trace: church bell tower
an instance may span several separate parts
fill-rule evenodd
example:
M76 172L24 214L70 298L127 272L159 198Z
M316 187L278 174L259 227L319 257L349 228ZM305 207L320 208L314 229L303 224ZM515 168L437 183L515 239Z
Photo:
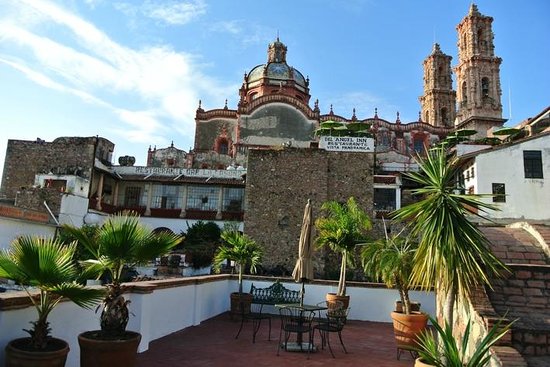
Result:
M500 66L502 59L495 56L494 49L492 26L493 18L480 13L476 5L471 4L468 15L457 25L458 39L458 65L454 68L457 82L457 111L455 124L457 128L473 129L478 131L478 137L486 136L489 129L502 126L506 120L502 118L502 113L500 75Z
M439 44L435 43L431 54L423 61L424 73L424 93L420 98L422 113L422 120L425 122L437 127L452 127L455 119L456 92L453 90L451 74L451 61L452 57L445 54L441 51Z

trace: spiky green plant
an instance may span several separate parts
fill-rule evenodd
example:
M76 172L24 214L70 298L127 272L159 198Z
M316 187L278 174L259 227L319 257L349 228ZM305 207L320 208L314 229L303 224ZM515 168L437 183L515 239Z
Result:
M36 349L45 349L50 338L50 330L48 316L63 298L69 299L80 307L91 308L101 300L105 292L101 289L87 288L76 282L79 272L73 259L77 243L66 245L56 239L31 236L23 236L13 241L9 249L0 252L0 277L14 280L25 290L38 314L38 320L31 322L32 328L23 330L30 334L32 347ZM40 297L34 297L33 287L38 291Z
M315 221L315 225L318 233L315 243L320 248L327 246L333 251L341 255L341 260L340 273L338 285L337 295L342 296L346 295L346 271L348 266L353 267L354 263L353 251L357 245L366 241L367 237L367 233L372 227L371 221L369 217L358 205L354 198L350 197L344 204L334 201L328 201L322 204L321 209L324 215Z
M135 213L110 216L95 232L84 231L80 228L66 225L62 228L76 238L80 245L84 246L94 258L82 262L86 273L96 277L107 274L111 282L107 286L108 291L103 303L103 307L101 315L101 331L104 336L118 336L124 334L129 319L128 300L124 299L122 281L125 269L146 263L155 258L165 254L181 242L182 238L172 233L162 231L157 233L153 232L146 226L140 223L139 218Z
M446 323L444 329L439 325L436 320L430 317L430 321L435 331L435 335L428 329L421 333L419 337L417 351L421 360L425 363L438 367L484 367L489 364L491 357L489 350L494 344L506 334L511 327L512 323L503 326L501 319L490 328L484 338L477 343L471 352L469 349L470 336L472 323L469 319L459 345L453 333L452 327Z
M454 307L457 296L467 296L474 287L481 284L490 285L490 277L501 274L507 267L490 251L487 239L474 223L468 218L468 213L482 218L489 210L496 209L493 205L482 201L481 198L488 195L480 195L464 194L456 179L461 172L458 158L449 156L442 146L429 151L426 157L416 157L421 171L406 173L407 177L420 186L412 192L421 200L396 210L392 218L407 221L412 235L420 239L419 247L414 256L414 267L411 277L412 281L426 290L436 287L439 293L447 295L443 314L447 323L453 325Z
M394 287L398 289L404 314L410 314L411 308L411 303L409 295L409 291L411 286L411 275L413 268L413 261L416 250L418 246L417 242L408 236L403 235L403 230L392 236L387 235L371 243L366 243L361 250L361 259L364 272L376 280L380 279L389 287Z
M242 293L242 281L244 272L246 267L250 266L251 273L256 273L256 267L260 264L263 253L262 249L253 239L233 228L234 229L226 229L221 233L221 237L224 242L217 250L214 256L213 264L213 268L216 272L220 271L221 267L226 260L234 261L238 271L238 275L239 293Z

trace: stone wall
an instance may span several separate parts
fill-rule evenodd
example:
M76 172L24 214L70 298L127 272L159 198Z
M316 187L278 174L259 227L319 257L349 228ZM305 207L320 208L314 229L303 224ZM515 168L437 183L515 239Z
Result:
M49 213L44 205L45 201L54 215L59 215L61 204L61 200L63 193L56 188L37 188L29 187L21 190L17 192L15 203L17 207L23 208L45 213Z
M17 192L24 188L33 187L36 174L52 172L54 174L71 174L90 179L94 160L94 153L102 162L107 162L110 158L110 153L114 148L114 144L103 138L89 137L62 137L48 143L38 138L36 141L8 140L4 168L0 190L0 198L15 198Z
M313 220L319 216L322 203L328 200L344 201L351 196L355 197L358 203L372 216L373 210L373 153L354 153L332 152L316 149L301 149L288 148L279 150L249 150L246 190L244 232L264 246L265 254L263 264L264 269L275 269L292 271L298 255L298 247L304 208L309 198L312 202ZM330 261L330 255L326 260L321 251L315 251L315 262L316 277L324 273L326 261ZM313 239L317 235L313 229Z

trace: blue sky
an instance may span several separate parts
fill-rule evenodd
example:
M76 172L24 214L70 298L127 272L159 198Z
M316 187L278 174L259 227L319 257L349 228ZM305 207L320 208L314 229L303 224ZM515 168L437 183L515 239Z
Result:
M3 165L7 139L33 140L39 138L50 141L60 136L102 136L116 144L113 163L122 155L134 155L138 165L144 165L148 146L166 147L173 141L176 147L187 150L193 145L194 115L200 98L204 109L222 108L227 98L229 108L236 108L238 93L245 72L266 61L268 44L278 35L288 48L287 62L310 78L311 105L318 98L322 113L328 113L331 103L336 114L350 118L354 107L359 118L371 117L376 106L381 117L394 122L398 110L404 123L416 120L420 109L418 98L422 93L422 61L430 53L434 42L440 43L442 51L453 56L452 66L457 62L457 37L455 27L468 11L470 0L280 0L273 2L254 0L225 1L219 0L74 0L58 1L36 0L0 0L0 175ZM495 53L502 58L501 73L503 116L512 125L535 115L550 104L550 48L547 43L550 36L550 0L478 0L479 12L494 17Z

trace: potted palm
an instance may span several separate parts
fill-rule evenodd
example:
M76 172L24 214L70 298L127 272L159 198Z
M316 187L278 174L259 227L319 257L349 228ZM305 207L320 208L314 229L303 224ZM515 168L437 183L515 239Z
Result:
M252 295L248 293L244 293L242 283L244 271L249 265L251 274L256 272L256 267L260 264L263 253L262 249L253 239L234 228L230 228L222 231L221 236L223 243L217 250L214 256L213 264L213 268L216 272L220 271L223 264L228 260L234 262L238 272L238 292L231 293L231 316L237 314L241 311L249 310L252 299Z
M484 337L472 348L467 347L471 339L470 333L472 322L468 321L459 345L454 335L452 327L446 323L444 328L438 324L436 320L430 317L430 321L435 331L436 336L429 330L425 330L419 337L419 341L416 350L419 356L416 360L415 367L474 367L487 366L491 359L490 348L510 330L512 323L503 326L501 320L494 324Z
M354 251L356 246L365 241L367 237L367 233L372 227L371 221L369 217L358 205L352 196L344 204L334 201L328 201L322 204L321 209L325 215L316 220L315 223L318 235L315 242L319 248L328 247L333 251L341 255L341 261L337 294L331 293L327 294L327 301L330 302L337 300L343 303L346 308L349 306L349 297L346 293L346 272L348 266L354 267Z
M24 330L31 336L13 340L7 345L5 361L6 367L17 366L30 366L37 367L41 366L60 367L64 366L69 350L67 342L50 335L51 329L47 318L57 305L65 298L70 300L82 307L90 308L99 302L104 295L103 290L87 288L77 282L79 272L74 259L76 243L66 245L55 239L28 236L24 236L13 241L9 250L3 250L0 254L0 277L16 281L28 295L38 315L38 320L31 322L32 327Z
M145 263L168 252L181 242L181 237L168 232L154 232L139 222L139 218L135 213L125 215L117 215L109 217L104 224L91 234L78 228L65 225L64 229L77 239L79 244L83 246L92 254L93 258L82 262L86 274L92 274L97 277L104 276L111 280L107 287L107 293L104 299L100 320L101 329L82 333L78 338L81 351L81 367L86 367L112 365L119 367L127 367L134 366L141 335L136 332L126 330L129 317L128 301L123 296L125 288L122 283L125 270L134 266Z
M412 303L409 296L409 291L412 285L411 276L414 264L414 256L419 244L408 236L402 236L403 230L395 235L389 237L386 231L386 237L365 245L361 251L361 257L363 268L366 274L375 279L380 279L389 287L395 287L399 293L402 310L396 310L391 313L394 329L394 333L398 349L410 350L416 346L418 336L427 326L428 314L412 310Z
M497 276L508 268L491 252L486 238L476 225L469 220L469 215L480 217L487 211L496 208L491 204L482 201L483 195L463 194L457 178L461 174L459 158L449 156L445 147L436 147L431 149L425 157L416 157L420 170L416 172L411 172L404 174L420 187L412 191L413 195L421 197L419 201L403 207L392 213L394 219L406 221L411 234L420 239L419 246L414 256L414 266L411 276L414 283L427 290L435 286L437 294L446 295L442 314L449 325L453 325L455 303L458 295L468 298L469 291L482 284L490 286L489 278Z

